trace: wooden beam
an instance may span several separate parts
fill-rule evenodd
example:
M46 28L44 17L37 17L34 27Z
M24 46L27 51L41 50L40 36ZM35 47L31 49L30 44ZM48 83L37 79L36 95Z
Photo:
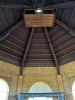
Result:
M22 59L20 59L8 54L7 53L0 50L0 60L10 63L15 65L20 66L20 63Z
M31 40L33 35L34 30L34 26L31 31L29 39L27 45L23 58L20 70L20 75L22 75L23 71L23 69L26 58L29 48Z
M5 39L5 43L6 41L7 43L15 46L23 51L26 50L24 48L20 47L20 46L15 44L10 41Z
M6 46L7 45L0 44L0 47L5 47L3 48L8 49L16 53L17 53L22 56L23 54L22 53L11 48Z
M66 9L65 7L63 12L62 19L62 23L63 21Z
M0 20L0 24L4 32L5 32L5 29L2 23L1 22Z
M62 59L67 57L71 55L72 57L72 54L75 54L75 51L73 51L71 52L66 54L58 58L58 60ZM75 57L74 56L74 58L75 58ZM69 58L67 58L67 59L68 59Z
M70 46L66 48L65 48L62 50L56 53L57 54L61 54L59 53L65 52L66 49L68 52L68 48L70 51L70 48L75 47L75 44L74 44Z
M42 0L41 3L42 8L43 7L46 1L47 0Z
M16 0L13 0L12 3L15 3Z
M26 45L26 43L15 37L11 35L9 36L11 37L25 45Z
M10 3L4 4L0 3L0 7L3 8L16 9L21 9L19 10L26 8L33 8L31 7L26 5L14 4L8 4Z
M51 38L51 39L55 37L60 34L60 33L64 31L64 29L61 29L61 30L54 34Z
M54 58L55 63L57 68L57 72L59 76L60 74L60 72L58 63L55 52L54 51L51 41L49 34L46 27L45 29L44 27L44 29L47 39L48 40L50 49Z
M65 42L60 45L59 44L56 48L55 46L55 51L57 48L61 48L66 44L73 41L74 40L75 40L74 38L71 39Z
M7 21L9 25L10 28L11 26L11 25L8 17L4 8L3 7L3 11L5 15Z
M23 5L13 4L0 4L1 9L2 8L6 8L15 9L23 9L25 7Z
M23 24L23 20L22 20L16 24L10 28L10 29L3 33L5 35L1 37L0 36L0 41L4 40L6 38L10 35L12 31L19 27L19 26Z
M68 36L70 34L67 34L62 37L53 42L53 44L63 39L64 41L64 38Z
M75 7L74 7L69 20L68 25L69 26L74 14L75 14Z
M74 37L75 37L75 31L71 28L63 23L57 19L55 17L55 23L56 23L60 26L64 28L65 30L69 31L70 34Z
M37 5L37 4L36 0L32 0L33 4L33 8L34 6L36 9Z
M17 23L17 17L16 17L14 9L12 9L15 20Z
M14 30L14 31L23 37L27 39L28 39L28 37L24 35L20 32L16 30Z
M43 62L48 61L53 61L55 59L27 59L30 61L45 61Z
M61 8L74 7L75 5L75 1L71 1L69 2L61 3L53 5L51 5L44 8L53 8L54 9Z
M15 61L15 59L18 60L22 60L22 59L13 55L6 52L0 50L0 53L5 55L6 56L7 56L14 59ZM1 55L0 54L0 56L1 56ZM3 58L4 58L4 57L3 56ZM5 57L5 59L6 59L6 58Z
M54 3L57 4L56 0L53 0Z

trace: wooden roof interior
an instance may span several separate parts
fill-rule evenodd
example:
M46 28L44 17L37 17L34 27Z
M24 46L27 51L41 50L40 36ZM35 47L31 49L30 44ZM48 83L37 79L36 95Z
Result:
M8 62L17 65L24 67L22 66L28 66L32 67L37 66L37 67L41 66L55 66L57 67L61 65L69 62L75 60L75 1L73 0L0 0L0 60ZM55 18L54 25L51 29L51 27L43 28L45 27L31 28L27 28L24 23L23 17L24 7L29 7L31 8L36 7L40 7L38 6L45 8L54 8Z

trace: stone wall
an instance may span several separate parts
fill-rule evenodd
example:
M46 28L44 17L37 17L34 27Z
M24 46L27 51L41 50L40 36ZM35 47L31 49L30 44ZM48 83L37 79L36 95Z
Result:
M32 67L26 67L25 69L24 67L23 76L24 76L23 83L22 92L29 92L30 87L35 83L38 82L44 82L48 84L52 90L52 92L58 92L59 91L58 87L57 76L56 68L54 67L45 67L47 68L43 67L36 67L30 68Z
M9 96L9 100L16 100L16 94L17 84L19 73L19 67L5 62L1 61L0 62L0 78L4 79L8 84L9 86L9 92L10 90Z
M28 93L29 91L29 90L34 83L39 82L44 82L49 85L53 93L54 92L58 92L60 91L58 83L57 74L56 68L54 67L32 67L34 68L30 67L24 67L23 72L23 81L21 89L22 94L23 93ZM9 98L9 100L16 100L17 90L18 79L19 73L20 68L17 66L1 61L0 62L0 78L4 79L8 84L10 89ZM75 80L75 61L71 62L67 64L65 64L61 66L60 67L60 71L62 76L64 87L66 100L73 100L72 91L72 85Z
M60 67L61 74L63 79L64 88L65 92L66 100L74 100L72 94L72 87L73 83L75 80L75 61L68 63L61 66Z

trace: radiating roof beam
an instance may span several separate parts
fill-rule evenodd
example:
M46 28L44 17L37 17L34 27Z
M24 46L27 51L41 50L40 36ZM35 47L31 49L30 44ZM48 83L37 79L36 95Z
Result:
M51 5L44 8L53 8L54 9L61 8L74 7L75 5L75 1L71 1L69 2L61 3L53 5Z
M57 72L59 76L60 74L60 72L58 63L55 52L53 48L53 46L51 42L51 40L49 34L47 30L47 28L44 28L45 33L49 44L50 49L52 53L55 63L55 64L57 68Z
M4 4L0 3L0 7L3 8L16 9L21 9L28 8L32 8L32 7L24 5L16 4Z
M20 71L20 75L22 75L23 71L24 64L26 59L29 48L31 40L33 35L34 30L34 26L31 31L29 39L27 45L23 58L21 65Z
M33 7L37 7L37 3L36 0L32 0L33 4Z
M42 8L43 7L46 1L47 0L42 0L41 3Z

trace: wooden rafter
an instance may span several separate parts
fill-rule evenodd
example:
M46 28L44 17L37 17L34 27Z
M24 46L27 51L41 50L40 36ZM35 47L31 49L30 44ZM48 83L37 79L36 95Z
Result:
M5 32L4 32L2 37L0 37L0 41L4 40L6 38L10 35L12 31L19 27L19 26L23 24L23 20L22 20L16 24L8 30Z
M42 0L41 5L43 7L46 1L47 0Z
M22 53L9 47L2 44L0 44L0 47L2 47L6 49L11 50L13 52L18 53L21 57L23 54Z
M0 20L0 24L4 32L5 32L5 29L2 23L1 22Z
M65 7L63 12L62 19L62 23L63 21L66 9Z
M11 27L11 25L8 17L6 12L4 8L3 7L3 11L5 15L7 21L10 27Z
M21 5L16 4L18 5L14 4L0 4L0 7L5 8L18 9L23 9L24 7L25 6Z
M9 36L16 40L25 45L26 45L26 43L19 39L14 36L11 35Z
M69 26L72 19L75 12L75 7L74 7L69 20L68 25Z
M15 20L17 23L17 19L14 9L12 9Z
M54 3L57 4L56 0L53 0Z
M75 5L75 1L71 1L69 2L61 3L53 5L51 5L44 8L53 8L54 9L61 8L74 7Z
M48 41L49 42L49 46L51 50L53 56L57 69L58 74L60 74L59 66L58 63L55 52L54 51L51 41L50 37L49 36L49 32L48 34L47 28L44 28L45 33Z
M31 40L33 35L34 30L34 26L31 31L29 39L27 45L23 58L20 70L20 75L22 75L23 71L23 69L26 58L29 48Z
M60 26L64 28L65 30L69 31L70 34L74 37L75 37L75 31L71 28L63 23L57 19L55 19L55 23L56 23Z
M71 57L74 53L75 55L75 51L73 51L71 52L66 54L58 58L58 60L65 58L71 55Z
M33 7L37 7L37 3L36 0L32 0L33 4Z
M13 0L12 3L15 3L16 0Z
M49 9L54 8L52 9L64 8L71 7L75 7L75 1L69 1L71 2L66 2L52 5L48 6L47 5L44 9L48 8ZM0 3L0 7L5 8L18 9L30 8L34 8L26 5L13 4L7 4L9 3L5 4ZM34 7L35 9L38 5L36 1L37 0L32 0ZM44 0L44 1L45 1L46 0ZM44 3L44 2L43 1L43 3Z
M23 60L10 54L0 50L0 60L1 60L14 64L18 66L20 66L20 61Z
M24 0L20 3L23 4L27 1L25 0Z

